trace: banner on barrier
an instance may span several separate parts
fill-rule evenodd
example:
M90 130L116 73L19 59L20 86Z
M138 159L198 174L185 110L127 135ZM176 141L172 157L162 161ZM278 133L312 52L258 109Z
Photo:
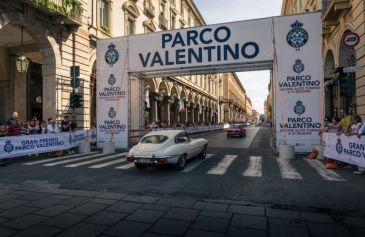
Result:
M342 135L338 136L337 134L333 133L323 133L323 142L324 156L330 158L356 165L361 167L365 167L365 138L359 138L356 136L348 136Z
M22 136L4 137L0 138L0 159L23 156L26 155L42 153L63 150L78 146L80 142L86 140L86 137L90 136L92 140L95 139L95 132L90 132L82 130L78 130L80 131L70 132L57 133Z

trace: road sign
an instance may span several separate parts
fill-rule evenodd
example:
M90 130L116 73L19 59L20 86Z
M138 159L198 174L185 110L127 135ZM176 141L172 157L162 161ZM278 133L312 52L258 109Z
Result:
M346 73L361 71L363 68L363 66L359 65L355 65L357 66L345 67L343 68L343 72Z
M356 46L359 43L360 39L359 35L353 32L349 32L344 35L342 40L345 46L352 48Z

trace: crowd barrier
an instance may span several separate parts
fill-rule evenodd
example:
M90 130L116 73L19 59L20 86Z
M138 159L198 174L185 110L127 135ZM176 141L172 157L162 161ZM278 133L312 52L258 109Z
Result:
M72 132L63 132L59 133L43 134L23 136L16 136L0 137L0 159L17 157L27 155L59 151L68 149L79 146L80 142L85 141L96 142L96 130L79 130ZM209 126L202 126L170 128L156 128L148 130L144 130L139 138L149 132L153 131L175 129L180 129L184 130L189 134L219 130L223 129L223 125L213 125Z
M338 135L335 133L323 133L323 143L324 155L325 157L341 161L359 166L365 168L365 138L363 137L359 138L353 135L352 136Z
M27 155L50 152L58 151L68 149L79 146L80 142L85 141L95 141L96 137L96 132L93 130L80 130L72 132L67 132L44 134L33 135L23 136L18 136L0 137L0 159L16 157Z

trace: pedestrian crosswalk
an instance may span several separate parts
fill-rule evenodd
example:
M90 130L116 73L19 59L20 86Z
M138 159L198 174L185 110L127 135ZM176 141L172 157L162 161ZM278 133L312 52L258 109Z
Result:
M237 155L225 155L224 159L220 162L214 167L207 172L207 174L220 175L221 175L225 174L227 170L235 159L237 158Z
M258 156L251 156L250 159L249 164L247 168L243 173L242 175L244 176L251 177L261 177L262 175L262 157Z
M188 162L185 168L179 173L190 173L208 175L212 177L230 174L237 175L237 174L243 178L262 178L271 176L270 172L275 172L279 173L282 179L291 180L302 180L308 175L304 173L301 174L297 169L301 166L307 166L311 172L314 172L317 177L325 181L343 182L347 180L339 175L336 171L326 169L322 162L318 160L308 160L308 159L292 161L276 158L264 158L261 156L251 156L247 157L242 155L234 154L219 155L215 154L207 154L205 160L195 159ZM55 158L44 159L22 163L27 166L38 165L45 167L84 168L97 169L110 169L123 171L134 170L134 163L127 162L126 157L127 153L121 153L105 155L99 152L92 152L87 154L76 154L68 156ZM270 166L269 171L263 168Z

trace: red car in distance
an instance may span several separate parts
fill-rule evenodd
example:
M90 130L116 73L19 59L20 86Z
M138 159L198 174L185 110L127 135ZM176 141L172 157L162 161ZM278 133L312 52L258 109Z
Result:
M246 136L246 132L245 125L241 124L232 124L226 129L227 135L227 137L237 136L244 137Z

